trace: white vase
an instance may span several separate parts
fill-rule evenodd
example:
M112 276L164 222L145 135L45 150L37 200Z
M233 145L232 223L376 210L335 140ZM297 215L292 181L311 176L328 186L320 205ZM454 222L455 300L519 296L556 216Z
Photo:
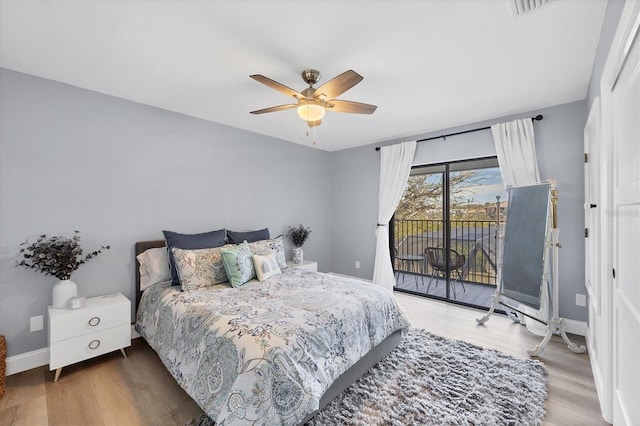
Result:
M293 250L293 255L292 262L296 264L299 264L303 262L303 252L302 247L294 247Z
M53 288L52 295L52 304L53 308L67 308L67 305L70 298L77 296L77 285L73 281L66 279L68 280L62 280L56 284Z

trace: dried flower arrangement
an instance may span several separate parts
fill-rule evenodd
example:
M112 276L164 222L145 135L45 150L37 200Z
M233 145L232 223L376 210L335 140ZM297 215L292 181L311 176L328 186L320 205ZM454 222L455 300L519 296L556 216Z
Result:
M310 227L306 227L301 224L298 226L290 228L287 234L291 239L295 247L302 247L305 242L308 238L311 232Z
M70 279L72 272L76 271L80 265L84 264L98 255L105 249L110 249L110 246L103 246L81 258L83 251L80 245L80 238L79 231L75 231L74 237L70 238L59 236L49 237L45 234L41 235L35 242L29 244L28 240L22 243L21 246L27 246L21 249L19 253L22 254L23 259L16 264L16 267L22 266L28 269L34 269L46 275L50 275L54 276L60 280L66 280Z

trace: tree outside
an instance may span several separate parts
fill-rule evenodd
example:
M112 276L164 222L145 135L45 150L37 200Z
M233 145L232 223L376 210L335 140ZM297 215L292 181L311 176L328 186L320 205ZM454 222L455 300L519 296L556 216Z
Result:
M487 283L494 281L495 227L496 210L495 196L500 194L502 202L499 209L503 210L506 205L505 193L498 167L451 172L449 177L450 189L450 219L452 246L456 251L467 256L466 275L474 281ZM404 193L395 212L394 241L397 254L423 254L426 247L440 247L444 245L443 173L428 174L410 176ZM422 272L427 274L427 266L424 264Z

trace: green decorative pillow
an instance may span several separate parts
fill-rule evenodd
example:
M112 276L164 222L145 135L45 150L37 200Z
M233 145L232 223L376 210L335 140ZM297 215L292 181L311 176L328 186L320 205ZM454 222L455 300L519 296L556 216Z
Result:
M239 287L256 277L251 251L248 243L245 240L243 243L239 244L234 247L224 248L221 249L222 261L225 271L230 283L234 287Z
M265 255L261 255L253 254L253 260L258 280L262 282L276 275L281 274L281 270L278 265L276 258L276 254L273 252Z
M181 287L183 291L193 290L201 288L209 287L216 284L227 282L228 279L223 266L221 253L222 247L188 250L173 247L172 251Z

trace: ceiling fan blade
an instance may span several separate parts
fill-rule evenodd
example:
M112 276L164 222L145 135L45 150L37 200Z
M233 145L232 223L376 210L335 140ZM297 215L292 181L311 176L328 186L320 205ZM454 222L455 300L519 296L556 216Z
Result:
M286 105L281 105L262 109L249 112L252 114L260 114L273 112L290 109L295 107L298 105L296 104L284 104Z
M316 89L313 95L314 98L329 99L335 98L362 81L363 77L354 71L353 70L349 70L335 77Z
M325 107L329 111L345 113L368 114L372 114L376 111L377 107L376 105L367 104L350 101L333 99L326 102Z
M320 125L321 124L321 120L317 120L315 121L307 121L308 127L312 128Z
M306 98L301 93L290 88L269 78L259 74L250 75L250 77L257 81L262 83L269 87L278 91L288 96L291 96L295 98L300 100Z

